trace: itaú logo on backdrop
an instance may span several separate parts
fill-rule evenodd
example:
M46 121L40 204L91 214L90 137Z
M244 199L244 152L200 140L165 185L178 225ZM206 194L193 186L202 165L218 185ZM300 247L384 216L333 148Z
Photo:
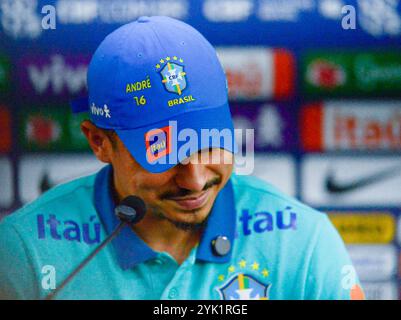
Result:
M392 112L385 110L380 113L350 114L341 114L341 110L334 115L334 123L333 127L334 145L337 147L347 146L350 148L382 148L397 149L401 148L401 111L399 110Z

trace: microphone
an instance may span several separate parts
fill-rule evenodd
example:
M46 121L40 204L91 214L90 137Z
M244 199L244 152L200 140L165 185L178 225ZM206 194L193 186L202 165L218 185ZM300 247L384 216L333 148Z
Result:
M115 209L114 214L119 218L120 222L119 224L111 234L87 257L80 264L56 289L45 297L45 300L51 300L55 298L57 294L61 292L67 284L69 284L73 279L94 257L116 237L126 225L133 225L141 221L145 215L146 211L146 205L144 201L139 197L131 195L123 199L120 203Z
M115 215L119 218L121 222L131 225L138 224L136 223L140 222L145 215L146 211L146 205L144 201L140 197L131 195L123 199L120 203L115 209Z

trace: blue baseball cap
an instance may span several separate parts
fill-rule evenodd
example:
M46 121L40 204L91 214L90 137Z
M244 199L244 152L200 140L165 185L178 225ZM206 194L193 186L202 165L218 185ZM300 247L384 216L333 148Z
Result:
M154 173L164 172L187 158L193 153L206 148L223 148L233 153L236 152L233 124L229 108L227 82L225 74L213 47L197 30L185 23L172 18L162 16L141 17L134 22L124 25L106 37L93 55L88 71L88 97L72 102L73 113L89 112L91 121L97 126L104 129L113 129L134 158L143 168Z

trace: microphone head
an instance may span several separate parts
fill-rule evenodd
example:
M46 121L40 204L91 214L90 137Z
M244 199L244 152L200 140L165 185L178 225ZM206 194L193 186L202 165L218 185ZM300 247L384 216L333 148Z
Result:
M146 211L146 205L144 201L139 197L130 195L123 199L120 203L115 209L115 213L118 218L122 221L128 224L132 225L137 223L142 220L145 215Z

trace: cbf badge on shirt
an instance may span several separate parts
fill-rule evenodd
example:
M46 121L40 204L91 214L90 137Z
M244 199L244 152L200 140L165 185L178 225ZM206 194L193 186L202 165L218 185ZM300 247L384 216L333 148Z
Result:
M271 285L270 283L265 284L261 282L251 275L242 273L238 273L229 278L223 285L217 288L218 291L222 300L269 300L269 292Z

